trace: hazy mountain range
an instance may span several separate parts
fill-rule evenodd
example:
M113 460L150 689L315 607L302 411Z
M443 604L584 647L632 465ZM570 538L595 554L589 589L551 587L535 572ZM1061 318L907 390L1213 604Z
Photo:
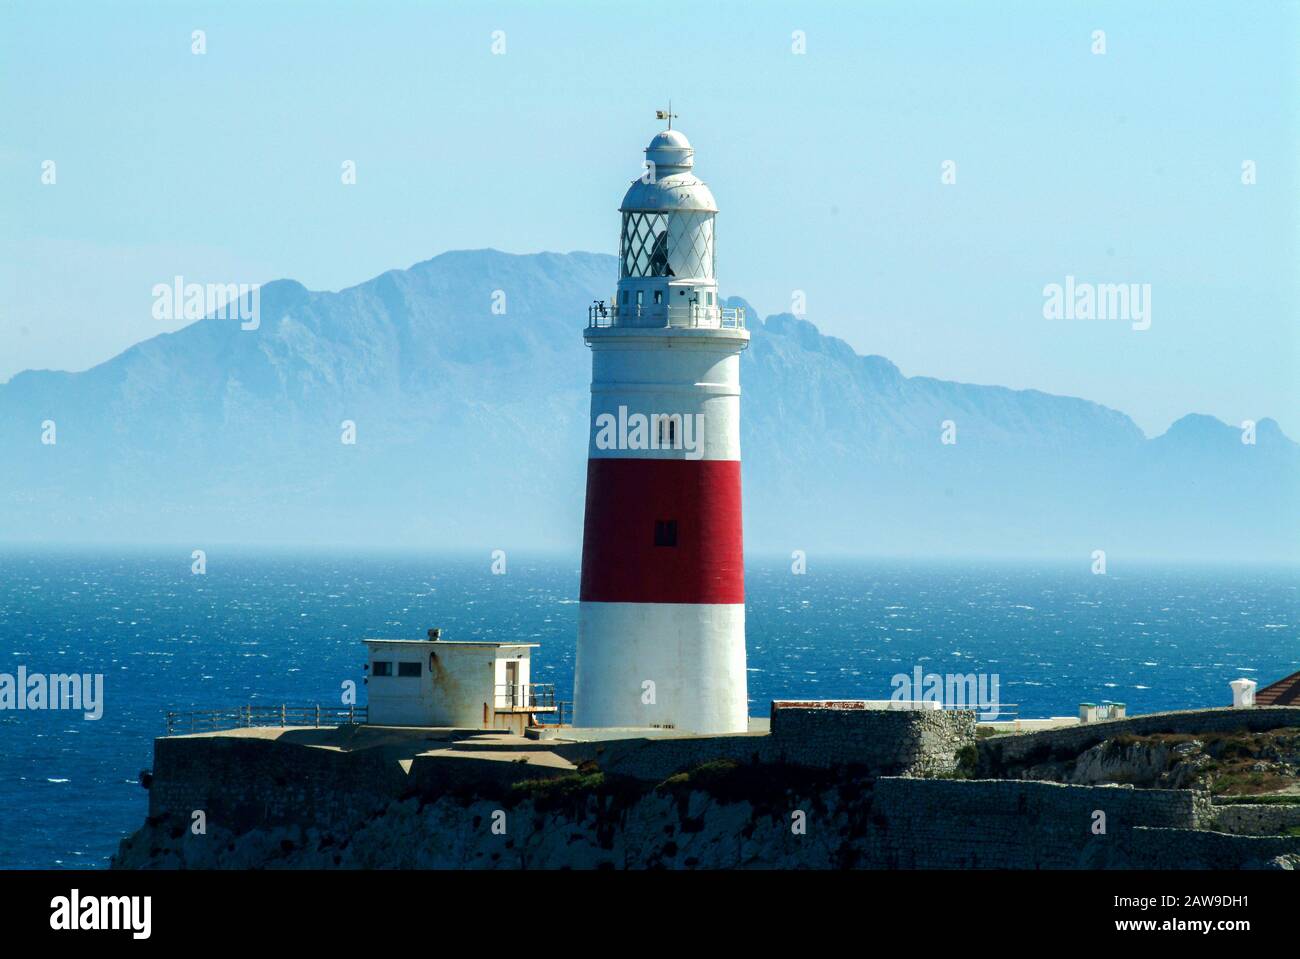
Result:
M149 340L86 372L27 371L0 386L0 540L165 542L182 544L287 542L436 548L579 548L583 506L590 357L581 337L589 301L608 297L616 282L616 258L586 253L517 256L488 250L449 253L336 293L314 292L286 279L261 287L259 329L242 331L238 320L209 319ZM1124 414L1081 399L902 375L887 358L857 355L848 345L787 314L760 319L749 309L752 345L742 358L742 438L747 545L752 550L938 555L1026 555L1088 558L1093 549L1106 549L1110 565L1131 557L1294 560L1300 557L1300 449L1269 419L1259 420L1255 445L1243 444L1240 430L1207 416L1188 415L1151 440ZM356 445L341 443L342 421L356 422ZM943 421L956 423L956 445L940 443ZM47 419L56 424L56 444L40 442ZM505 314L491 310L497 289L505 293Z

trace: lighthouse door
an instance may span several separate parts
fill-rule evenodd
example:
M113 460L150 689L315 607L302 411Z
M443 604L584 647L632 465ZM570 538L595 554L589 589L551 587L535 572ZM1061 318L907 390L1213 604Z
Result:
M518 685L519 681L519 661L506 661L507 704L512 708L521 705L520 689Z

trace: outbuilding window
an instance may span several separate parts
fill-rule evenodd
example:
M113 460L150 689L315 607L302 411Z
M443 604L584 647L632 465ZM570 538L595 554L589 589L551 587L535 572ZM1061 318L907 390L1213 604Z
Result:
M372 666L372 676L383 676L387 677L392 675L392 663L388 661L375 661Z
M398 677L420 677L422 674L422 663L418 661L412 662L404 662L398 662Z

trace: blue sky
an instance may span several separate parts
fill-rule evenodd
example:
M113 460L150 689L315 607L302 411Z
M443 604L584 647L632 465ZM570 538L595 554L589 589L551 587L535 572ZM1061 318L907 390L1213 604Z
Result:
M264 3L3 3L0 18L0 381L25 367L83 369L175 324L152 318L151 286L179 274L197 282L260 282L290 276L315 289L339 289L454 248L615 252L618 203L669 96L721 206L718 265L724 293L746 296L765 314L789 309L796 289L805 293L808 319L865 353L885 354L907 373L1080 395L1128 412L1151 435L1185 412L1207 412L1232 422L1271 415L1300 439L1300 141L1297 80L1300 4L1038 3L700 4ZM1151 325L1043 319L1043 287L1070 275L1082 282L1151 284ZM342 161L356 161L357 185L340 184ZM206 31L207 54L191 53L192 30ZM57 184L41 184L41 163L56 161ZM1257 184L1241 184L1242 161L1256 162ZM943 161L956 161L956 184L941 183ZM1093 30L1105 30L1106 54L1093 54ZM506 54L492 54L495 30L505 31ZM806 35L806 54L791 52L794 30Z

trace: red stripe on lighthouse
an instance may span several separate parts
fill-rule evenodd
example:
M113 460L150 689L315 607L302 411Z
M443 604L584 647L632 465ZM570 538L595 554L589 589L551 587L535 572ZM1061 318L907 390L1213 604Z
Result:
M586 602L737 604L744 602L740 462L733 460L621 459L589 459L587 484L580 599ZM656 523L675 522L676 546L656 545Z

